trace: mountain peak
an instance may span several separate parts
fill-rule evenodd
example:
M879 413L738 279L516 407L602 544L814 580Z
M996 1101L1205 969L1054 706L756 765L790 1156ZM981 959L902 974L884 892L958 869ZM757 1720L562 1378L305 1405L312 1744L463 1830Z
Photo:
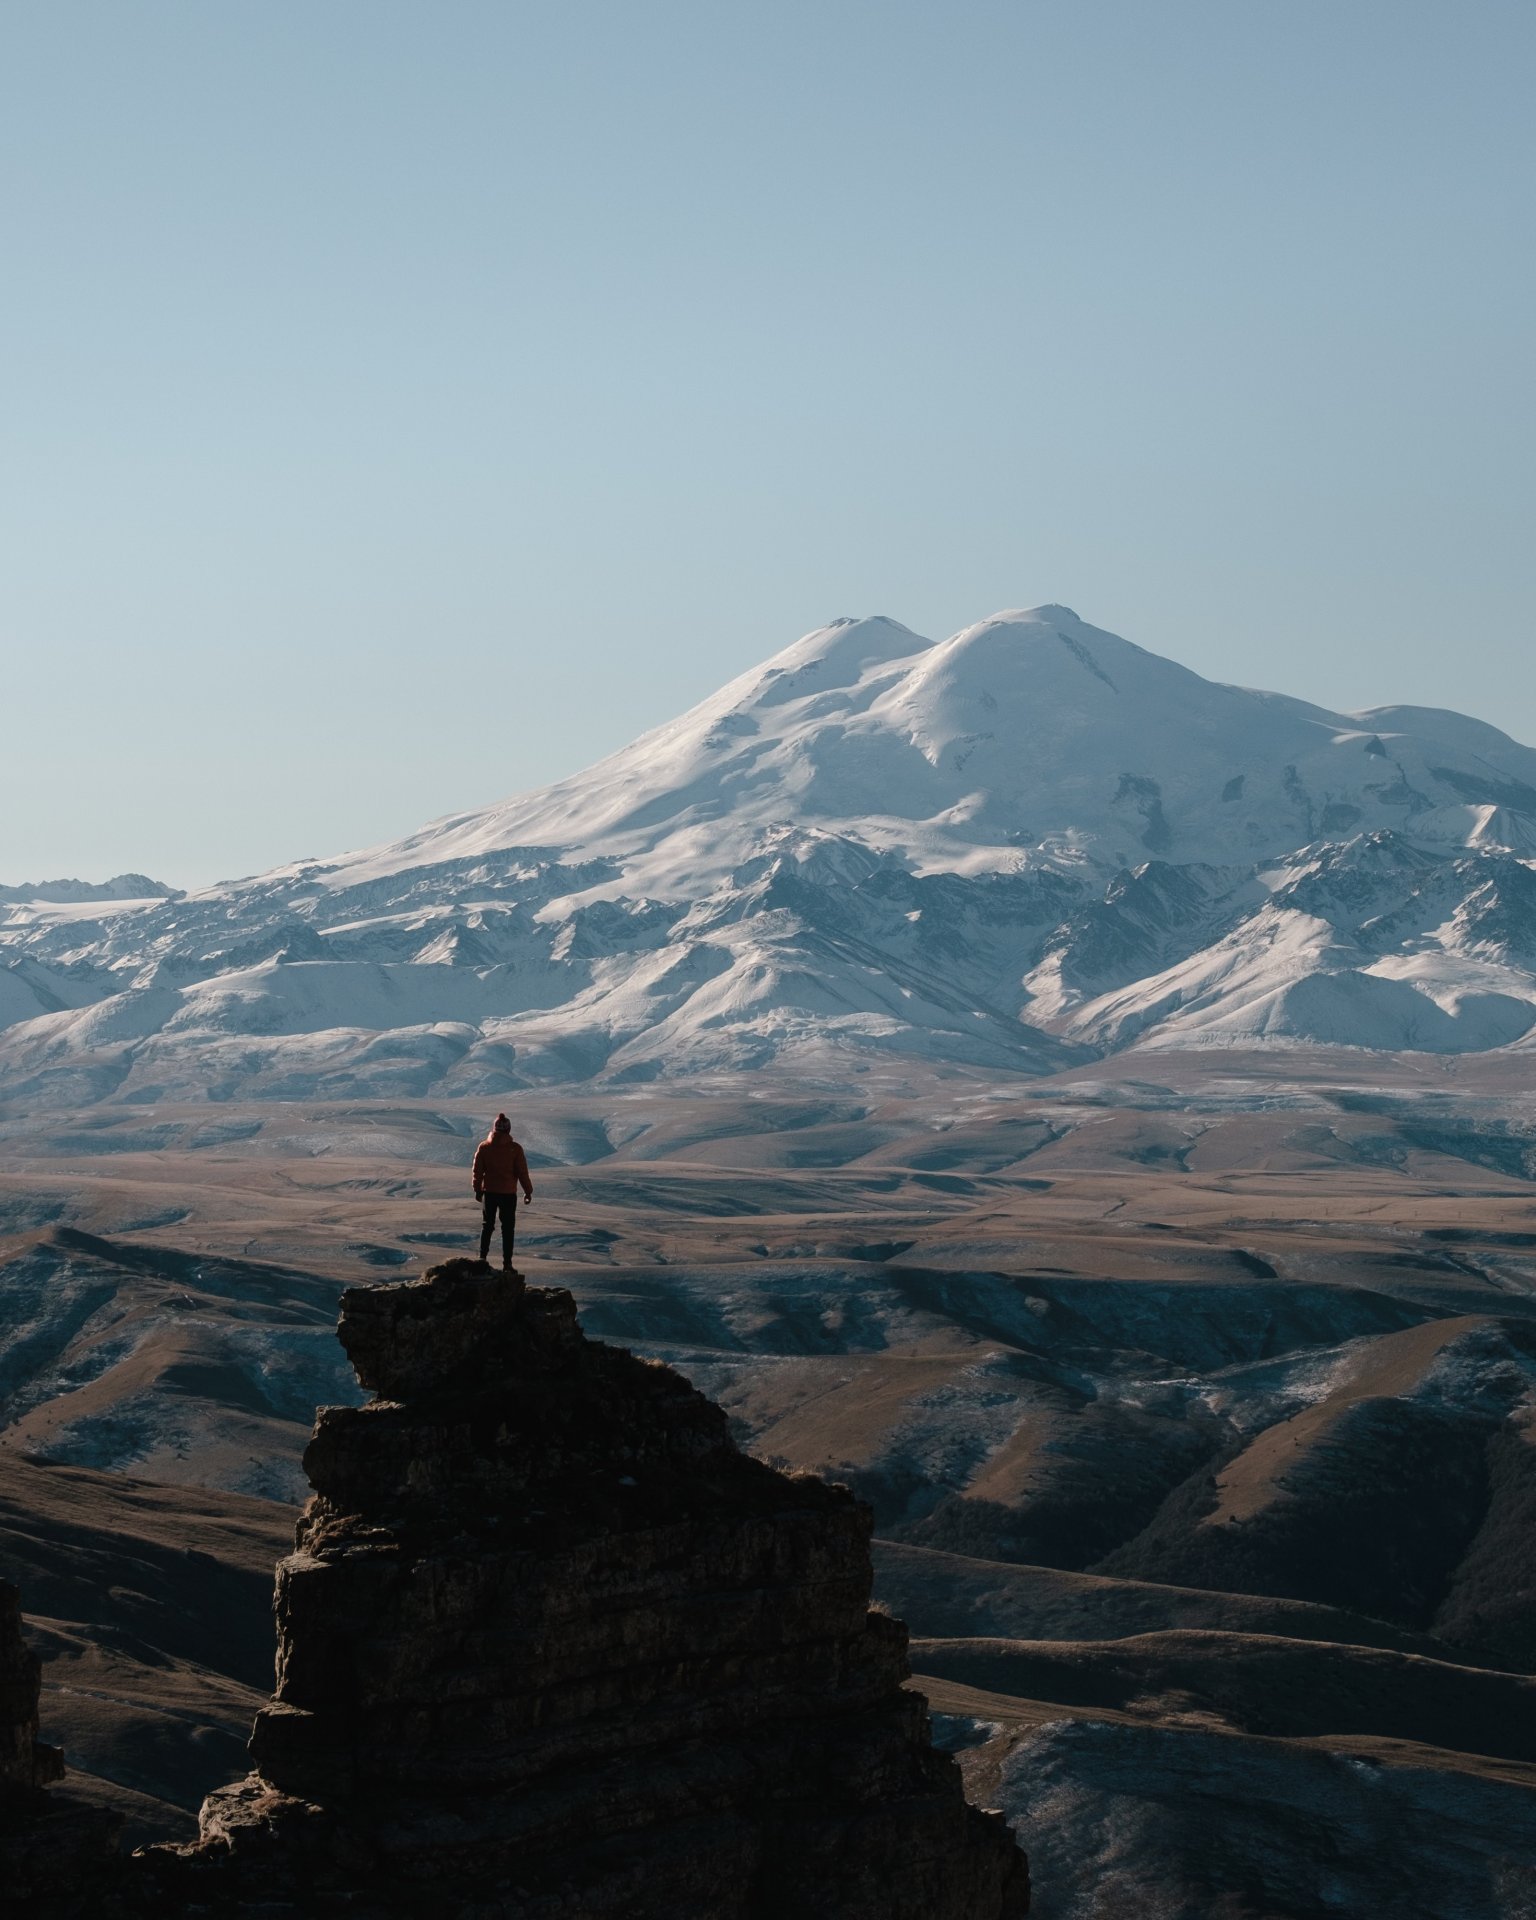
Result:
M1073 609L1058 603L1046 603L1026 608L1001 610L979 624L986 626L1035 624L1049 626L1069 625L1080 626L1084 624Z
M810 632L773 657L756 674L757 689L752 705L775 706L829 689L854 687L869 671L926 652L932 643L889 617L878 615L860 618L843 617Z

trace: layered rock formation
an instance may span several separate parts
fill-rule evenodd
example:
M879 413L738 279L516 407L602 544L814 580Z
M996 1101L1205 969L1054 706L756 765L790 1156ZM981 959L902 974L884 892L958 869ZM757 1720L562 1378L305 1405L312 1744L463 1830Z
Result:
M142 1860L141 1884L184 1904L498 1916L496 1920L661 1920L1005 1920L1027 1908L1025 1865L1001 1819L966 1805L956 1764L929 1745L925 1702L906 1688L906 1628L870 1607L869 1512L842 1489L772 1470L735 1448L723 1413L670 1369L582 1337L571 1297L454 1261L415 1283L346 1293L339 1334L373 1403L322 1410L304 1464L317 1491L277 1577L278 1685L252 1736L257 1773L206 1801L199 1846Z
M23 1640L17 1588L0 1581L0 1890L7 1912L25 1913L29 1910L72 1911L113 1864L120 1818L102 1809L86 1806L44 1790L65 1776L62 1751L39 1741L40 1666Z

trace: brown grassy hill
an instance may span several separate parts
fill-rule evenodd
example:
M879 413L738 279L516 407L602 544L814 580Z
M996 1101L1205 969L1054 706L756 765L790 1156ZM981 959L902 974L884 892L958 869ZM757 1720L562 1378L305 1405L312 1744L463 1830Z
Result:
M1327 1606L1281 1598L1139 1582L1049 1568L988 1561L876 1539L874 1550L878 1596L918 1635L934 1640L1114 1641L1177 1630L1200 1630L1376 1647L1443 1657L1447 1650L1431 1637L1409 1634L1384 1622Z
M75 1784L129 1812L135 1834L185 1834L208 1787L245 1771L244 1746L255 1710L270 1690L273 1659L271 1605L274 1562L291 1548L294 1511L286 1506L205 1489L160 1486L77 1468L38 1465L0 1446L0 1572L22 1590L31 1642L44 1664L42 1715L45 1738L63 1746Z
M1142 1718L1182 1720L1201 1715L1239 1731L1277 1738L1372 1735L1536 1765L1536 1678L1462 1667L1414 1654L1266 1635L1176 1631L1094 1642L1030 1642L995 1639L915 1640L912 1658L917 1671L1017 1699L1128 1712Z
M0 1267L0 1421L7 1446L57 1463L130 1472L162 1483L218 1485L261 1496L300 1499L305 1488L295 1466L319 1400L355 1398L331 1336L338 1283L272 1263L215 1256L58 1227L16 1245Z
M1296 1598L1345 1608L1448 1639L1480 1655L1526 1666L1536 1648L1536 1548L1529 1521L1536 1508L1536 1454L1527 1412L1536 1370L1536 1342L1527 1323L1461 1316L1360 1343L1331 1392L1287 1419L1268 1426L1214 1468L1198 1472L1176 1488L1142 1532L1096 1562L1094 1571L1135 1579Z

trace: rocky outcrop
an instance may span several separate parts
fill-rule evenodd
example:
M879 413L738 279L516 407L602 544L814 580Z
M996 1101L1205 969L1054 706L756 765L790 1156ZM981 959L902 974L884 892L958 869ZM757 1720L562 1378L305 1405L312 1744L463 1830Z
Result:
M0 1882L8 1912L22 1913L44 1905L51 1911L72 1911L113 1865L121 1820L117 1815L44 1790L64 1777L63 1753L39 1741L40 1668L23 1638L17 1588L0 1581Z
M7 1582L0 1582L0 1794L28 1793L61 1779L64 1771L62 1751L39 1741L40 1666L23 1639L18 1590Z
M870 1607L870 1514L842 1488L772 1470L735 1447L724 1414L667 1367L583 1338L571 1296L454 1261L414 1283L345 1294L339 1334L373 1403L322 1410L304 1464L316 1491L277 1579L278 1683L251 1739L257 1772L205 1802L199 1846L140 1859L161 1900L278 1910L495 1915L498 1920L676 1920L1005 1920L1027 1908L1026 1868L1002 1819L966 1805L956 1764L929 1744L925 1701L906 1687L906 1628Z

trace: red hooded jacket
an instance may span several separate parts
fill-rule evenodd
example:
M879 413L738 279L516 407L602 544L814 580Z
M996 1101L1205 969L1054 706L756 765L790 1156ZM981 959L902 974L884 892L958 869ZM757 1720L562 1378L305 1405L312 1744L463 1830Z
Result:
M472 1178L475 1196L480 1199L485 1193L510 1194L520 1184L525 1198L531 1199L532 1186L524 1148L507 1132L497 1133L494 1129L477 1148L474 1158Z

